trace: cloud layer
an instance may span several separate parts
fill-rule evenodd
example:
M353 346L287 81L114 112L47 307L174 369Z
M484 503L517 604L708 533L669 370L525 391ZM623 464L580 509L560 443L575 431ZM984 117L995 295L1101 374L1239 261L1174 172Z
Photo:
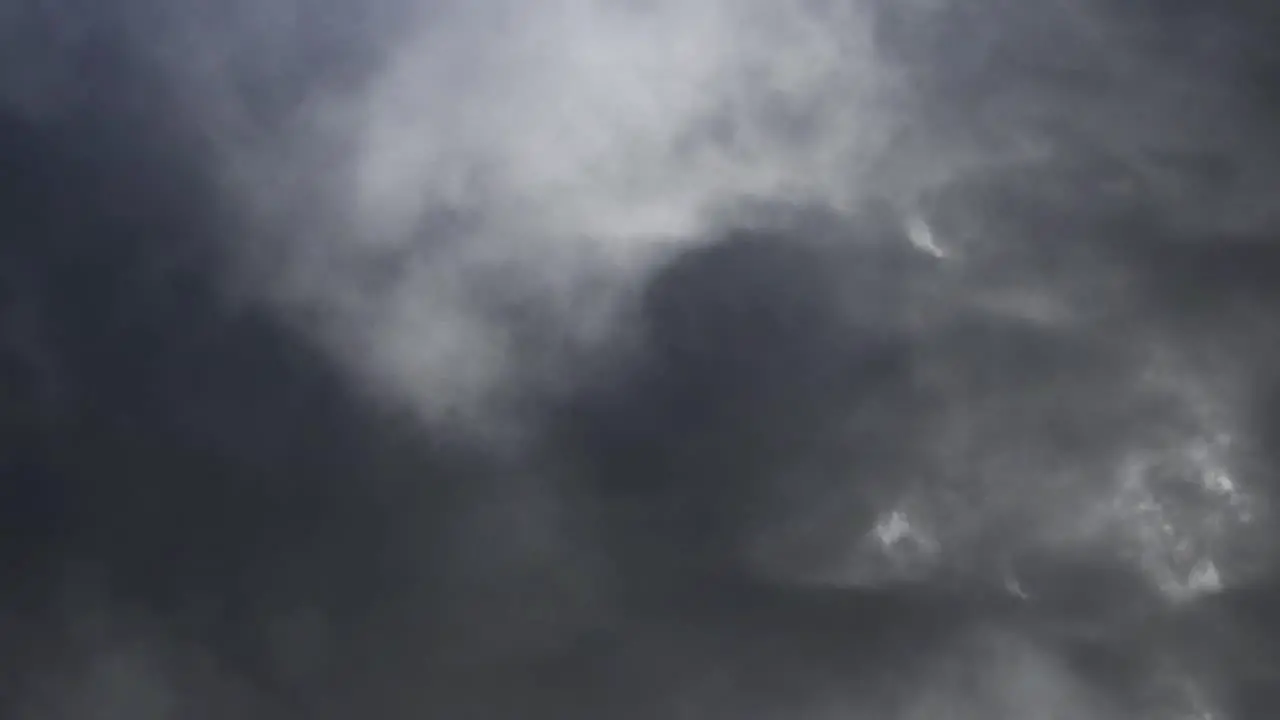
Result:
M1267 636L1273 565L1276 420L1275 219L1269 196L1277 162L1266 79L1277 76L1257 16L1149 3L571 0L529 2L124 2L102 7L68 1L19 4L0 17L1 88L0 186L10 242L0 247L0 435L4 521L19 540L2 557L23 578L0 623L21 648L0 679L29 717L414 715L440 710L490 717L846 716L1023 718L1050 705L1071 719L1233 710L1243 720L1275 652L1247 638Z

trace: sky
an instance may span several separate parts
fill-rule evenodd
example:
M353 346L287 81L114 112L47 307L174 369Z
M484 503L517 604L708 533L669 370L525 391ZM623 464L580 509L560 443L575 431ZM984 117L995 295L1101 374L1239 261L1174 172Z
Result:
M1244 4L1030 0L577 0L237 2L20 0L0 16L0 553L6 588L0 600L0 707L23 720L198 717L991 718L1261 719L1275 701L1275 487L1280 224L1269 195L1280 177L1273 11Z

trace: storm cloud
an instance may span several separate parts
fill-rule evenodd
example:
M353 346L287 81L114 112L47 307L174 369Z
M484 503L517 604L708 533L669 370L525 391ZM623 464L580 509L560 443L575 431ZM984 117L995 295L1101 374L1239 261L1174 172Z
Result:
M106 6L65 1L17 3L0 13L0 473L6 589L0 602L0 705L17 717L821 717L1266 718L1275 683L1274 561L1278 227L1270 196L1278 171L1272 14L1243 4L1006 2L543 0L536 2L121 2Z

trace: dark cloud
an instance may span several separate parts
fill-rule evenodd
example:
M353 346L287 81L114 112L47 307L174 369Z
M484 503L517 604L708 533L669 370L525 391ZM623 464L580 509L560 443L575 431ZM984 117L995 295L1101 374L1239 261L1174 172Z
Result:
M82 608L84 613L139 615L147 633L174 633L180 642L204 643L248 674L266 673L267 627L274 617L304 611L349 618L369 612L392 587L405 588L430 571L431 561L391 554L396 546L430 545L431 494L447 494L437 451L404 420L366 408L310 344L226 296L220 274L223 252L215 243L222 220L217 197L185 156L90 121L40 128L9 118L4 131L7 307L14 320L6 324L4 498L8 622L38 635L30 654L14 650L6 674L25 664L39 674L42 654L63 651L44 634L78 618L57 616L59 593L74 591L82 573L106 606ZM164 636L139 638L137 642L168 642ZM415 523L393 523L396 513Z
M1155 3L1117 9L1098 3L688 3L493 5L379 3L306 12L285 1L223 8L131 2L112 9L43 2L3 16L4 57L21 56L31 72L0 72L0 646L0 707L20 718L197 717L865 717L1264 718L1275 704L1274 472L1277 429L1273 279L1280 267L1268 186L1276 167L1266 13Z

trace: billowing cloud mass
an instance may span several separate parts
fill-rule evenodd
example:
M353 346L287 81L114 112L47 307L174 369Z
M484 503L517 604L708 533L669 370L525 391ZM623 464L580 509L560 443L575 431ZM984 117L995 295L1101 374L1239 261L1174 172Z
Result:
M1026 718L1254 719L1274 716L1276 521L1279 218L1270 194L1280 175L1273 13L1238 2L1213 4L1039 0L230 0L40 0L0 8L0 315L0 538L0 562L17 590L1 594L0 712L27 719L141 717Z
M1263 178L1269 173L1263 118L1239 81L1231 50L1249 39L1225 20L1170 17L1154 28L1142 15L1100 5L879 5L868 2L439 4L398 9L396 28L362 80L335 89L322 86L256 141L222 147L235 189L266 208L252 243L277 244L281 267L265 275L289 311L307 314L315 332L379 392L405 399L430 418L444 415L489 431L528 395L569 390L618 358L610 349L633 342L638 288L674 253L712 241L729 226L762 223L783 235L802 231L809 215L826 216L828 243L866 244L870 234L893 232L951 269L920 271L917 285L939 288L888 300L882 286L863 285L831 301L879 311L903 301L924 325L923 369L966 400L917 454L963 452L1007 467L962 471L993 483L991 502L1009 509L980 511L983 528L956 532L994 534L993 512L1069 538L1118 533L1170 584L1205 571L1206 555L1175 561L1148 531L1130 530L1132 515L1149 506L1146 469L1188 463L1182 473L1225 473L1166 455L1165 442L1218 448L1234 431L1196 383L1221 383L1184 367L1182 338L1169 338L1153 318L1116 319L1120 313L1140 313L1134 293L1114 288L1136 270L1107 256L1128 216L1154 225L1138 232L1187 235L1255 232L1267 224ZM999 446L1014 444L1004 423L971 418L975 400L951 341L930 341L970 313L1075 331L1083 340L1127 327L1132 344L1079 382L1126 385L1114 413L1092 399L1082 413L1141 414L1138 404L1169 402L1187 425L1178 438L1095 452L1099 469L1051 458L1054 443L1039 428L1024 442L1033 459L998 461L999 452L976 439L990 435ZM1067 415L1071 411L1054 385L989 412L996 419L1015 412ZM1038 518L1042 488L1062 482L1073 499ZM1036 244L1093 244L1057 260L1041 259ZM962 463L958 457L920 471L935 484ZM1091 474L1104 487L1099 498L1075 489ZM851 262L882 263L881 249ZM1041 222L1016 217L1028 210L1046 214ZM960 279L946 288L930 272ZM930 504L950 491L929 489ZM1058 262L1048 277L1035 266Z
M513 350L488 305L531 302L573 344L599 339L613 310L665 245L694 243L708 231L712 213L749 199L846 207L860 201L877 157L888 143L899 86L877 55L867 9L850 4L814 9L768 3L551 3L533 8L517 3L415 8L368 81L349 93L319 94L314 107L289 126L285 150L242 159L257 184L286 173L293 191L266 190L272 204L324 202L312 235L285 256L314 253L316 244L328 246L317 278L302 271L300 294L319 287L322 303L360 283L346 267L355 262L391 262L402 268L398 282L373 288L345 311L372 314L367 362L429 404L468 403L528 372L512 365ZM311 168L316 146L330 149L324 169Z
M627 289L669 247L702 241L747 205L821 207L855 215L867 203L888 202L904 221L927 212L937 196L994 168L1021 173L1084 175L1070 188L1075 204L1151 207L1166 223L1247 229L1265 220L1267 168L1257 160L1263 119L1245 115L1247 101L1231 81L1232 27L1184 20L1152 32L1142 19L1111 8L1038 2L1006 8L998 3L956 7L929 2L893 6L864 2L439 3L392 8L385 27L346 41L372 57L357 81L313 81L301 91L273 77L273 64L313 63L295 35L326 24L283 5L276 13L245 7L242 20L203 42L215 48L236 47L221 35L250 36L247 60L235 51L188 60L187 38L212 32L178 10L180 33L165 57L191 87L201 121L213 123L233 186L265 213L266 235L284 235L282 292L345 326L334 341L377 378L403 390L429 411L476 404L534 372L513 360L509 329L491 315L510 302L547 317L572 348L598 341ZM256 97L226 99L227 84L267 85L258 94L296 96L264 126L253 113ZM982 235L993 231L971 224L955 231Z

